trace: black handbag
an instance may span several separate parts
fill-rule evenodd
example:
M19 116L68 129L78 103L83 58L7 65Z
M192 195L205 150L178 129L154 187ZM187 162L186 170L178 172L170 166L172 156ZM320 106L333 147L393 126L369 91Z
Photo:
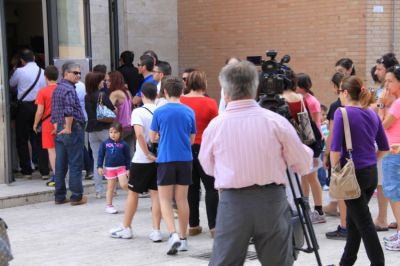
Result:
M156 156L157 156L158 147L158 143L154 143L152 142L147 144L149 152L150 152ZM149 113L153 115L153 112L152 112L147 108L143 106L141 107L145 109L149 112Z

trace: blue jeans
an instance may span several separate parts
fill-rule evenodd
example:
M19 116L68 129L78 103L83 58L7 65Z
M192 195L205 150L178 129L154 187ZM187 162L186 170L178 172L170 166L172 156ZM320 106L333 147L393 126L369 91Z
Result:
M318 169L318 177L321 187L325 186L326 184L327 186L327 180L326 171L324 167L325 166L323 166ZM324 158L325 150L324 152L323 150L320 156L320 157L323 162Z
M400 154L386 154L382 160L382 167L383 179L382 184L383 190L385 197L393 201L400 201L400 178L399 180L400 172Z
M72 133L67 135L67 134L57 135L55 140L56 150L55 191L55 201L60 202L65 200L67 191L66 190L65 177L69 168L69 188L71 192L71 201L80 201L82 197L83 191L82 178L83 158L84 136L84 131L83 126L79 123L74 122L72 126ZM63 129L63 125L59 125L57 129L57 133Z

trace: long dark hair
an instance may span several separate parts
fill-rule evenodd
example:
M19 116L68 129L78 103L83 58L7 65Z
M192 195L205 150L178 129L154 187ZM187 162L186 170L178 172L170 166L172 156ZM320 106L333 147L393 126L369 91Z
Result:
M298 73L296 76L297 81L297 85L298 87L303 89L308 93L312 95L314 95L315 94L311 91L312 83L311 79L309 75L305 73Z
M340 66L348 70L352 69L350 75L356 75L356 72L353 61L349 58L341 58L336 62L335 66Z
M128 89L125 85L125 81L123 75L118 71L113 71L109 73L109 77L110 85L108 89L110 94L114 91L119 90L123 91L128 98Z
M98 89L99 91L99 84L104 80L105 76L105 74L98 72L90 72L86 75L85 80L85 85L86 89L87 97L91 97Z

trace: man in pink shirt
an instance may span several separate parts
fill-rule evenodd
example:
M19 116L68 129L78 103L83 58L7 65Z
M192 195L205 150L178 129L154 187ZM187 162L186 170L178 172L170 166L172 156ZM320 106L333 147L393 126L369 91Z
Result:
M243 265L245 259L250 237L254 238L258 258L263 265L293 265L292 248L292 230L290 220L289 207L285 191L287 180L285 173L287 166L301 175L307 173L312 163L312 151L302 144L293 127L286 119L275 113L260 107L255 100L256 90L258 83L258 74L255 66L248 62L240 62L223 67L219 76L220 82L224 91L225 100L228 104L225 112L211 121L203 134L203 140L199 158L204 170L207 174L215 177L215 187L220 190L220 198L216 226L216 232L210 265Z

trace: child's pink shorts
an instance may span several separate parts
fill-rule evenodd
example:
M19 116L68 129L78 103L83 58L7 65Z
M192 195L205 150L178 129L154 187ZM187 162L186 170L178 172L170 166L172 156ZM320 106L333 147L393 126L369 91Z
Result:
M121 166L117 167L105 167L105 171L104 172L105 178L111 180L111 179L115 179L121 176L127 176L127 171L126 166Z

